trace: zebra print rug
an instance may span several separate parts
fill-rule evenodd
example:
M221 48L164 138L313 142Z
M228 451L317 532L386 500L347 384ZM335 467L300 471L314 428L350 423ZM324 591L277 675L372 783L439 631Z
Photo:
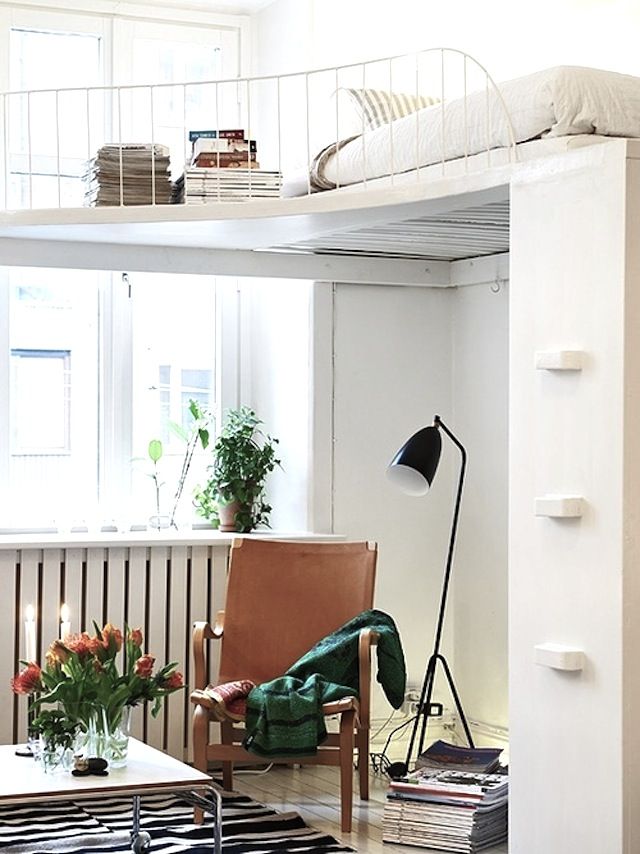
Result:
M44 806L0 807L0 853L7 854L108 854L131 851L129 836L131 825L131 798L101 799L73 802L54 802ZM296 812L279 813L240 794L223 792L222 819L223 854L324 854L328 852L349 852L355 850L308 826ZM211 854L213 843L211 819L201 826L193 824L191 807L180 801L179 796L155 795L143 798L141 802L141 829L149 832L152 838L152 854L173 854L178 851L193 854Z

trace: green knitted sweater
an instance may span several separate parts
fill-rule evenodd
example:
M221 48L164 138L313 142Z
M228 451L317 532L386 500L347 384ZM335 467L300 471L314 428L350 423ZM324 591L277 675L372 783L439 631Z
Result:
M394 708L399 708L405 698L406 672L401 641L393 619L382 611L370 610L360 614L320 641L287 670L284 676L258 686L251 691L247 700L246 736L244 743L245 749L262 756L298 756L315 755L318 746L327 736L322 708L323 704L359 694L358 642L361 629L368 628L378 633L377 654L377 680L381 685L388 700Z

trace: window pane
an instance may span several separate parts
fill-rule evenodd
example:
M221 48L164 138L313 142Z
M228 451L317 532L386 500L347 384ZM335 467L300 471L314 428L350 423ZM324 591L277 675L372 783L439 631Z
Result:
M11 418L12 434L12 454L50 454L70 451L70 391L71 351L39 350L24 350L12 349L12 385L14 389Z
M188 430L193 421L188 409L190 399L195 399L205 408L215 410L215 285L213 279L203 276L143 274L132 274L133 328L133 457L138 460L134 470L134 506L148 508L148 516L154 513L152 483L148 476L151 470L147 450L150 439L159 438L163 442L164 454L159 464L162 482L161 497L163 512L170 511L185 451L185 442L169 427L172 422ZM208 455L201 452L194 456L188 481L182 498L183 510L188 510L193 484L202 480L209 460Z
M86 518L88 506L97 506L98 491L98 274L81 271L41 270L14 267L9 273L10 301L9 324L11 362L10 395L11 434L9 495L16 524L49 523L69 519L80 514Z
M64 93L43 92L30 95L13 95L7 100L10 126L9 149L10 180L9 185L9 206L13 208L82 205L83 188L80 179L87 154L87 98L84 92ZM10 85L12 90L31 90L98 85L101 81L101 40L98 36L63 32L42 32L24 29L12 29L10 35ZM103 119L96 114L92 119L99 125ZM34 175L30 184L28 176L29 171Z
M171 172L174 179L183 172L187 151L183 122L192 128L209 127L216 125L216 94L214 86L184 86L177 85L155 89L152 96L151 89L123 90L121 96L124 135L137 141L158 142L168 147L171 154ZM221 50L210 44L188 40L189 29L185 27L182 41L172 40L168 31L164 37L149 38L136 36L133 41L133 79L138 83L183 83L197 81L211 81L221 77ZM237 126L237 93L233 86L235 98L230 108L223 112L226 103L230 100L231 90L227 88L218 99L218 120L222 121L222 126ZM211 33L210 38L215 39L217 34Z

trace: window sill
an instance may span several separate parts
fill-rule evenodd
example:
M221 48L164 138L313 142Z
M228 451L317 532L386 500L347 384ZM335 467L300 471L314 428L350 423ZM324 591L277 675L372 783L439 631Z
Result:
M291 532L285 531L263 530L249 534L223 533L213 529L177 530L113 532L54 532L0 533L0 550L36 548L97 548L109 546L149 546L212 545L229 546L235 538L261 538L316 541L340 541L345 539L343 535L295 531Z

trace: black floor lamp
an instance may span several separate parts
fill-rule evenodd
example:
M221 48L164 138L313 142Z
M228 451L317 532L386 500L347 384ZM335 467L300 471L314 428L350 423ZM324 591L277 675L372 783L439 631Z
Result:
M437 665L441 664L452 694L469 746L473 748L474 744L450 668L440 648L450 578L467 457L465 448L436 414L432 426L423 428L410 437L394 457L387 470L388 477L406 493L417 496L426 494L434 479L440 457L442 444L440 429L444 432L461 452L461 463L445 570L442 586L433 650L429 658L419 700L418 712L415 719L405 762L392 763L387 770L390 777L395 778L403 776L408 772L417 735L419 730L418 754L422 752L429 717L433 717L432 708L432 697ZM441 715L441 706L436 709Z

